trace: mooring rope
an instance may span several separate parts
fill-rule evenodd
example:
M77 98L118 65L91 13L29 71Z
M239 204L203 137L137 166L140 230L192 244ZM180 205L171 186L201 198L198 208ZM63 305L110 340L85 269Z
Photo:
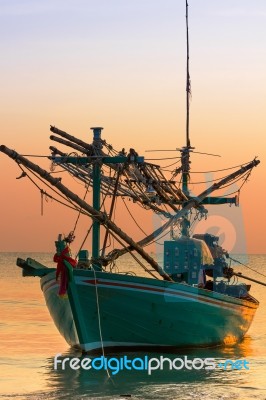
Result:
M102 355L105 361L105 352L103 342L102 332L101 321L100 311L99 302L98 290L97 283L96 272L92 265L92 269L94 274L95 288L96 300L98 319L99 332L101 343L101 345ZM113 379L111 377L107 364L106 365L106 372L108 377L112 382L115 386Z

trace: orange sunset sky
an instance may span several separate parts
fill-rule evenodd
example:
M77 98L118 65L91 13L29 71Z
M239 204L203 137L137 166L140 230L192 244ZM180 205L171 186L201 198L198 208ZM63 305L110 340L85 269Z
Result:
M185 144L185 0L12 0L1 2L0 13L1 55L0 142L22 154L49 155L50 123L86 141L91 142L91 126L104 126L103 137L117 149L133 147L143 156L157 158L159 153L145 153L146 149L174 149ZM245 237L246 249L249 253L266 253L265 235L266 215L266 137L266 4L265 0L190 0L190 69L192 88L190 143L199 151L220 154L221 158L196 155L192 156L192 170L203 171L225 168L247 162L258 156L262 163L253 170L250 180L241 193L237 224L241 218L240 229ZM76 214L51 202L44 204L44 216L40 215L40 194L27 179L15 180L21 174L16 164L0 152L0 180L1 184L0 209L1 216L0 251L53 251L57 232L68 233L73 227ZM136 217L149 234L152 229L152 222L137 209ZM79 244L90 221L82 219L77 233ZM49 160L33 159L49 169ZM136 231L136 238L140 239L144 235ZM162 153L167 157L174 157L172 153ZM118 216L122 224L125 214ZM230 207L222 205L223 213Z

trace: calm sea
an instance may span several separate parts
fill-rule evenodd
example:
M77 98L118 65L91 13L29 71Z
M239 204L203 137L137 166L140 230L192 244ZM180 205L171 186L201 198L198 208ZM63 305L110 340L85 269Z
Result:
M21 271L15 264L18 256L23 258L23 254L9 253L0 253L0 319L0 359L1 363L0 386L0 397L4 399L37 399L42 400L75 399L174 399L253 399L266 400L266 287L252 282L251 293L261 302L250 330L241 344L230 347L188 351L184 351L174 355L163 355L171 358L188 356L189 359L198 358L214 358L220 361L241 359L249 361L249 369L236 370L217 368L211 371L201 370L171 370L155 371L149 376L146 371L121 371L110 379L105 371L65 370L54 370L54 357L58 352L65 356L80 357L80 353L69 348L54 326L45 304L38 278L22 278ZM266 255L251 255L246 259L238 257L246 262L254 269L266 275ZM25 254L52 266L52 254ZM235 270L254 278L266 282L265 278L243 267L236 267ZM128 354L131 359L145 354ZM161 355L145 353L150 357L158 357Z

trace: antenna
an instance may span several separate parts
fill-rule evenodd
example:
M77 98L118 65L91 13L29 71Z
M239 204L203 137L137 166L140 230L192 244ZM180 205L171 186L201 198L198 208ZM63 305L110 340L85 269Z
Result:
M190 109L189 110L190 105L191 89L191 85L189 69L189 39L188 18L188 1L186 0L186 41L187 47L186 68L186 146L190 148L189 129L189 124L190 120L189 117L190 117L189 113Z
M186 60L186 145L180 149L179 148L167 150L160 149L152 150L144 150L147 152L172 151L181 151L181 160L183 175L183 183L182 188L184 193L188 193L188 184L190 165L190 160L189 162L191 152L211 156L221 157L220 155L202 152L198 152L194 151L195 148L191 146L190 141L189 133L190 123L190 110L191 88L191 84L189 68L189 38L188 15L188 0L186 0Z

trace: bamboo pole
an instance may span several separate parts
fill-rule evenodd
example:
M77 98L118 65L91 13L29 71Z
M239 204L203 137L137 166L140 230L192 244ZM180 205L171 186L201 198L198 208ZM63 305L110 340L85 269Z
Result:
M75 143L80 146L85 148L87 150L93 151L93 146L71 135L53 126L50 126L50 131L70 141Z
M246 276L241 273L239 273L233 272L233 275L247 280L254 282L261 285L266 286L266 283L264 283L260 281L254 279Z
M70 141L59 138L51 134L50 139L64 145L72 148L84 154L84 153L90 155L91 151L92 150L85 149L85 148Z

